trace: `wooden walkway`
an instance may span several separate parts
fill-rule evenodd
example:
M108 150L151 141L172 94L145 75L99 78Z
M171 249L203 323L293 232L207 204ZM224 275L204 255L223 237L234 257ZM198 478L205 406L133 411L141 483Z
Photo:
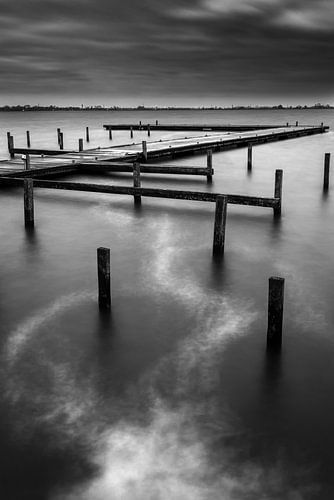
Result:
M95 166L99 170L99 164L106 162L126 162L163 160L167 158L203 153L209 150L216 151L225 150L270 142L307 136L326 132L329 127L319 126L307 126L303 127L281 127L272 129L250 130L246 132L229 132L213 134L214 133L192 137L136 143L132 143L119 146L111 146L85 150L81 152L52 150L46 149L15 148L11 151L16 155L30 154L31 171L43 169L43 175L54 175L76 170L76 166L81 164ZM6 176L10 174L24 172L24 161L15 155L14 159L0 162L0 176Z

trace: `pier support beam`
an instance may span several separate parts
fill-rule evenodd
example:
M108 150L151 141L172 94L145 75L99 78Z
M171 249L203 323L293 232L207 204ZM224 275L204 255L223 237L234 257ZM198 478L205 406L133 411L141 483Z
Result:
M130 130L130 138L133 138L133 128L131 125Z
M324 172L323 191L326 192L327 192L329 188L329 183L330 165L330 153L325 153L324 162Z
M97 256L98 278L98 301L100 309L107 310L111 308L111 297L110 274L110 249L101 247L97 248Z
M146 141L142 141L142 154L145 162L146 162L148 157L147 154L147 143Z
M11 134L9 137L9 149L10 157L11 159L15 158L14 147L14 138Z
M150 124L148 124L147 127L147 134L149 138L151 134L150 128Z
M139 188L141 187L140 170L140 164L137 162L136 161L133 165L133 184L134 188ZM136 194L134 196L134 201L136 205L140 205L141 203L141 196Z
M59 146L60 144L60 139L61 129L59 128L57 128L57 140Z
M25 227L30 227L30 228L34 226L34 210L33 187L33 179L24 179L24 211Z
M213 256L221 256L224 254L225 236L226 219L227 211L227 196L218 196L216 200L215 216L214 227L213 250Z
M212 182L213 169L212 166L212 150L208 150L207 153L207 182Z
M64 148L64 141L63 132L60 132L59 135L59 144L60 150L63 150Z
M28 148L32 147L31 146L30 136L30 132L28 131L26 131L27 145Z
M248 172L251 172L252 170L252 144L249 144L248 147L247 164L247 168Z
M83 140L81 137L78 142L79 144L79 152L82 152L83 150Z
M267 348L277 350L281 349L282 339L283 309L284 301L284 278L276 277L271 277L269 280L268 307L268 318L267 341Z
M86 126L86 142L89 142L90 141L89 128L90 127Z
M23 158L25 165L25 170L30 170L30 156L27 152L23 157Z
M113 130L109 129L109 139L112 140L112 131Z
M283 170L276 170L275 175L275 179L274 198L279 198L279 202L274 208L274 216L278 218L281 214L282 191L283 175Z

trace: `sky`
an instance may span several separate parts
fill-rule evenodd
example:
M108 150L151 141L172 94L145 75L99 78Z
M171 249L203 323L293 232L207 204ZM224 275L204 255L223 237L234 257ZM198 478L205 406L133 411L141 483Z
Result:
M313 104L317 102L334 104L334 0L5 0L0 0L0 104L115 105L133 106L142 105L162 105L216 106L270 104Z

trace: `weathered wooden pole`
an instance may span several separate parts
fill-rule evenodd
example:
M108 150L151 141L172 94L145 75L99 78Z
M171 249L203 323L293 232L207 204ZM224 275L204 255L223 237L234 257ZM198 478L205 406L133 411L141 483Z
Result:
M137 162L136 161L133 165L133 184L134 188L139 188L141 187L140 170L140 164ZM141 196L136 194L135 196L134 194L134 201L137 205L141 204Z
M23 160L24 158L25 166L25 170L30 170L30 156L27 152L27 154L25 154Z
M207 150L207 181L210 182L212 181L213 170L212 165L212 150Z
M274 208L274 216L280 216L281 214L282 191L283 175L283 170L280 169L275 171L275 179L274 198L279 198L279 201L275 207Z
M61 138L60 140L61 129L59 128L57 128L57 141L59 146L60 144Z
M130 138L133 138L133 128L131 125L130 130Z
M247 169L249 173L252 169L252 146L250 143L248 146L247 167Z
M227 209L227 196L217 196L216 202L215 215L214 227L213 250L213 256L221 256L224 254L225 236L226 219Z
M86 142L89 142L90 141L89 128L90 127L86 126Z
M82 152L83 150L83 140L81 137L78 142L79 144L79 152Z
M97 256L98 278L98 301L100 309L110 309L111 305L111 297L110 274L110 249L108 248L99 247L97 250Z
M289 127L289 122L287 122L286 125L286 127Z
M324 172L323 191L326 192L327 192L329 188L329 184L330 166L330 153L325 153L324 162Z
M147 161L148 156L147 155L147 143L146 141L142 141L142 154L145 162L146 161Z
M25 227L33 227L34 225L34 210L33 187L33 179L24 179L24 211Z
M151 134L150 129L150 124L148 124L147 127L147 134L149 138Z
M12 160L15 156L14 151L14 138L11 134L9 138L9 149L10 157Z
M63 132L60 132L59 135L59 144L60 150L63 150L64 148L64 141Z
M157 119L155 123L156 125L157 127L159 123Z
M8 152L10 152L10 141L11 133L9 132L7 132L7 138Z
M30 132L28 131L26 131L27 145L28 148L32 147L31 146L30 136Z
M284 303L284 278L278 277L271 277L269 280L268 307L268 317L267 340L267 349L280 349L282 342L283 307Z
M112 140L112 129L109 129L109 139Z
M298 127L299 126L299 122L297 120L296 122L296 127Z

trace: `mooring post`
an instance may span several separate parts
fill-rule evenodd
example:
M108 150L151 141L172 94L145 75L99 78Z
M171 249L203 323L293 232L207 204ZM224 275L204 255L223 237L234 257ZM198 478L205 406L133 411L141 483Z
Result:
M212 180L213 171L212 164L212 150L207 150L207 182L211 182Z
M279 169L281 170L276 170L275 175L275 183L274 194L274 198L279 199L279 203L278 201L277 204L274 208L274 216L280 216L281 214L282 191L283 175L283 170Z
M7 132L7 138L8 152L10 152L10 141L11 133L9 132Z
M63 150L64 148L64 141L63 132L60 132L59 135L59 144L60 150Z
M61 129L59 128L57 128L57 140L59 146L60 144L60 139Z
M289 122L287 122L286 125L286 127L289 127Z
M248 147L247 165L247 170L250 172L252 169L252 144L249 144Z
M112 140L112 129L109 128L109 139Z
M12 160L15 156L14 151L14 138L11 134L9 138L9 149L10 157Z
M268 317L267 340L267 349L280 349L282 342L283 307L284 303L284 278L278 277L270 277L269 281L268 304Z
M78 142L79 142L79 152L82 152L83 150L83 140L81 137Z
M330 153L325 153L324 162L324 174L323 189L325 192L328 191L329 187L329 183L330 165Z
M108 248L99 247L97 250L97 256L98 278L98 301L100 309L110 309L111 305L111 297L110 274L110 249Z
M25 154L23 158L25 163L25 170L30 170L30 156L29 154Z
M28 131L26 131L27 145L28 149L29 148L31 147L30 136L30 132Z
M90 127L86 126L86 142L89 142L90 141L89 128Z
M24 179L24 211L25 227L33 227L34 225L34 210L33 187L33 179Z
M130 138L133 138L133 128L131 125L130 130Z
M227 196L219 195L216 200L215 216L214 227L213 250L213 256L221 256L224 254L225 234L226 221L227 209Z
M151 133L150 132L150 124L148 124L147 127L147 134L150 138Z
M145 161L147 161L148 156L147 155L147 143L146 141L142 141L142 154Z
M136 163L133 163L133 184L134 188L139 188L141 187L140 170L140 165L138 162L134 162ZM135 204L141 204L141 196L136 194L135 196L134 194L134 200Z
M299 126L299 122L297 120L296 122L296 127L298 127Z
M159 123L157 119L155 123L156 125L157 127Z

